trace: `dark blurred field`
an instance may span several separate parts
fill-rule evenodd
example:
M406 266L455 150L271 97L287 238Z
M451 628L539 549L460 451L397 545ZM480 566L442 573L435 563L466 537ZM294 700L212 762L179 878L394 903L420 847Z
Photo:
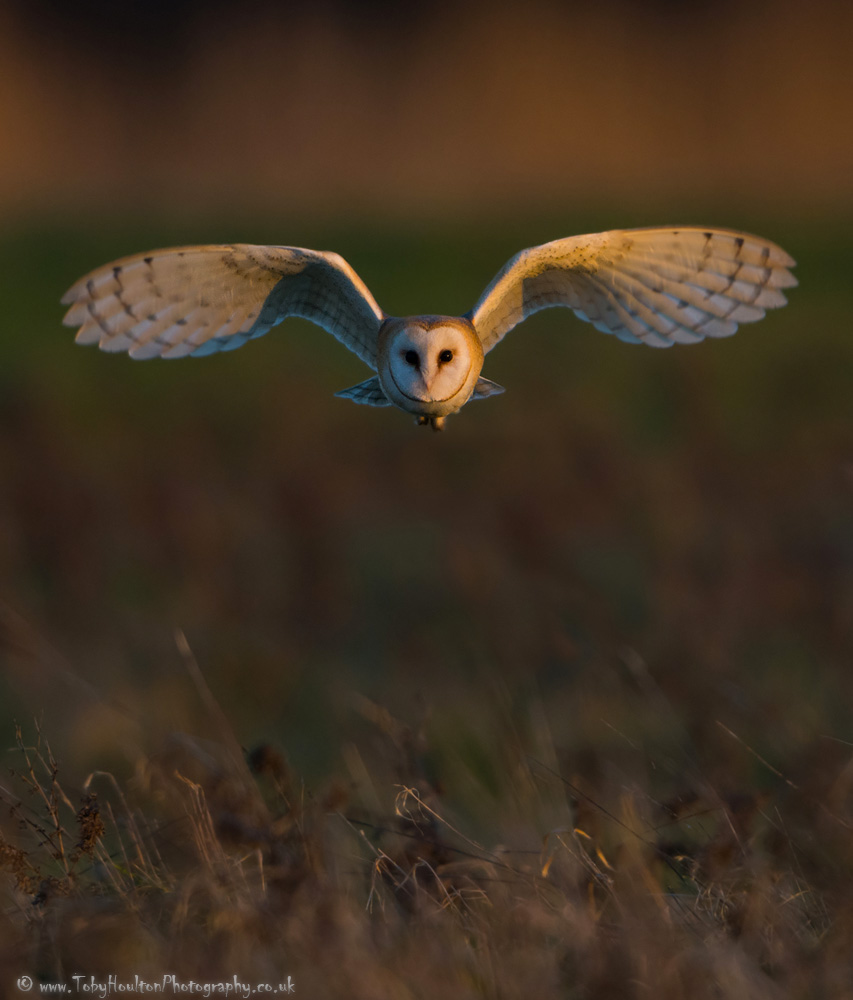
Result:
M334 0L297 10L275 3L0 1L0 733L6 734L0 827L0 994L13 996L22 974L49 985L80 975L294 983L300 996L382 999L848 998L853 977L853 671L853 339L850 335L853 207L851 8L843 3L560 3L459 7ZM508 392L468 407L436 436L396 411L360 408L332 394L368 376L362 364L322 331L296 320L233 355L144 364L75 347L58 299L81 273L124 254L176 244L231 241L303 245L343 253L389 313L464 312L513 252L550 239L610 228L673 223L741 228L776 240L799 261L789 306L729 340L660 352L611 341L560 309L538 314L489 355L484 372Z
M413 231L255 224L39 229L7 233L2 243L3 364L0 420L4 700L8 746L16 718L32 745L37 720L60 762L59 778L75 809L88 771L110 770L152 825L166 882L151 900L151 871L129 878L120 894L84 855L71 880L12 818L6 837L40 861L6 905L20 936L6 964L10 978L37 965L48 978L83 968L186 968L198 975L297 971L321 995L530 995L605 996L689 995L843 996L849 968L841 943L851 929L851 630L853 626L853 434L849 414L853 343L847 335L847 228L727 217L717 210L699 220L741 225L778 239L800 262L789 307L731 340L660 352L617 344L557 309L529 321L488 358L486 373L508 387L505 396L467 407L442 436L424 432L401 413L355 407L331 393L362 378L361 364L325 334L297 320L232 356L142 364L73 347L57 298L89 266L157 243L249 238L334 248L348 256L388 311L465 311L496 268L519 246L616 223L608 214ZM225 858L260 851L273 872L285 851L301 893L265 897L254 884L213 893L180 920L171 897L199 876L198 843L177 820L190 799L163 797L178 771L205 787ZM276 783L264 807L235 749L273 745L289 759L289 793ZM365 914L372 863L367 843L380 844L394 865L383 881L391 913ZM445 821L410 825L393 814L399 785L413 787ZM222 932L232 944L215 954L195 934L219 925L235 907L249 922ZM228 724L211 706L175 640L181 629ZM432 865L416 907L400 888L419 857ZM125 943L106 957L91 948L101 920ZM296 860L281 826L312 811ZM368 943L356 969L350 951L365 922L391 936ZM35 906L26 900L53 875L61 897ZM409 954L424 934L447 968ZM336 914L325 932L316 928L318 902ZM20 752L10 751L5 762L21 775ZM291 912L306 938L287 931ZM4 798L23 793L10 776ZM224 773L241 789L223 794ZM79 840L68 812L69 845Z

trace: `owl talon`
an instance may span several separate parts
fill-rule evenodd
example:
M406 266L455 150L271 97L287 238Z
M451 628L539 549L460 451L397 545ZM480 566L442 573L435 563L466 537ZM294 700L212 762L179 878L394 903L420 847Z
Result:
M443 431L445 428L445 423L446 417L442 416L425 416L417 416L415 421L417 425L430 425L434 431Z

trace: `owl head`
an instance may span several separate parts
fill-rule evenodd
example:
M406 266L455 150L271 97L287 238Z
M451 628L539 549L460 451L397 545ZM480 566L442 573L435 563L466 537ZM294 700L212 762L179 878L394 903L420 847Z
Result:
M387 319L380 329L378 341L378 372L381 385L389 399L404 410L423 416L443 416L456 411L469 399L477 383L484 356L481 342L470 322L465 318L442 316L419 316Z

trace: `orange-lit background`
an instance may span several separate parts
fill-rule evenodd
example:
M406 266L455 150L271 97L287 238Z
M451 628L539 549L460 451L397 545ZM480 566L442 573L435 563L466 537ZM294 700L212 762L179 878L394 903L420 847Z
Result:
M848 211L853 197L853 78L850 55L853 9L844 3L632 3L570 4L540 0L524 5L422 5L406 15L393 4L245 5L53 3L43 2L0 5L0 210L4 215L74 209L117 212L250 210L274 213L352 213L415 217L606 202L633 211L677 200L757 206L762 212Z

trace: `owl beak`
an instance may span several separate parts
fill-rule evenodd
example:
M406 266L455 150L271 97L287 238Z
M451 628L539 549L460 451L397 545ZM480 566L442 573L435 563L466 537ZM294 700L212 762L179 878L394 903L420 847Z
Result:
M420 372L421 378L424 388L424 400L430 402L434 401L432 389L432 385L437 373L437 366L434 361L428 360L421 368Z

